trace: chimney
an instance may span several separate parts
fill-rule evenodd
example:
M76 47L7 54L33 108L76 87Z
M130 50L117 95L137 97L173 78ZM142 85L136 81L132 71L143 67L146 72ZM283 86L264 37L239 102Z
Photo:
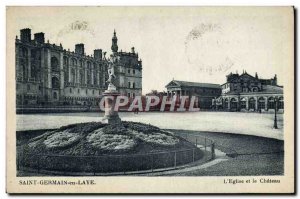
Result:
M21 40L23 42L30 42L31 40L31 29L27 28L23 29L20 30Z
M35 33L34 35L34 39L37 43L42 44L45 42L44 33L42 32L38 33Z
M95 49L94 52L94 58L97 60L102 60L102 49Z
M82 43L78 44L76 44L75 47L75 53L79 54L84 55L84 44Z
M135 53L135 48L133 46L131 49L131 53L135 54L133 53Z

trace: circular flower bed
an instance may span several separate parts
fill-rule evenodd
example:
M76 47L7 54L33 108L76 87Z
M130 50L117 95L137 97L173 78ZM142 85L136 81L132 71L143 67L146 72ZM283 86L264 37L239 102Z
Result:
M132 122L123 122L120 124L105 124L94 122L86 123L68 125L52 131L45 131L41 134L35 137L29 139L22 145L18 147L22 152L19 158L18 162L25 167L34 168L41 168L52 171L85 172L118 172L142 170L165 168L174 166L174 155L176 154L176 165L183 165L199 159L203 156L202 152L193 144L168 132L151 125ZM175 154L174 151L181 151Z
M93 147L104 150L127 150L131 149L137 144L134 139L127 135L113 134L106 134L101 130L103 129L100 129L96 130L87 136L87 142L91 144Z
M59 148L66 147L78 141L81 137L79 134L75 133L71 133L66 130L64 131L54 133L46 138L43 143L45 144L46 148Z
M179 139L174 136L170 135L166 135L168 134L162 131L160 132L154 132L146 134L141 132L133 131L132 130L132 134L136 137L140 139L145 142L154 144L158 145L167 146L172 146L178 143L179 143Z

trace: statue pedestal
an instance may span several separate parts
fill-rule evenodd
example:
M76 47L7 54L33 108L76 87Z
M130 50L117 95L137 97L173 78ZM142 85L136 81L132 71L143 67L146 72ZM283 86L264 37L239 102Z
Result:
M103 123L114 124L120 124L121 122L121 120L118 114L118 110L115 111L114 109L115 107L117 96L121 95L117 92L117 91L113 85L109 85L108 90L107 90L102 94L104 94L105 102L105 114L103 119Z

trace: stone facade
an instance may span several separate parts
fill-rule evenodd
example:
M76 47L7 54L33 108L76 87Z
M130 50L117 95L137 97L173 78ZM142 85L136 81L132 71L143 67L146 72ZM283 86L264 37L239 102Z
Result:
M101 49L94 50L94 55L86 55L84 47L84 44L75 44L75 53L63 48L62 44L58 45L45 43L44 33L35 33L33 41L31 38L31 30L27 28L20 31L20 40L16 36L15 44L16 66L16 95L17 106L40 106L47 105L51 106L55 105L82 105L97 106L101 98L103 93L107 87L106 81L108 77L107 70L108 64L104 54ZM112 56L117 56L118 60L116 70L117 79L115 84L122 95L141 95L142 91L142 62L138 58L138 54L134 52L134 47L130 53L122 52L118 52L116 32L114 32L112 43Z
M209 109L213 108L211 103L213 99L220 96L221 92L221 86L218 84L201 83L173 80L171 82L166 85L167 90L167 94L169 97L173 97L174 95L179 97L182 96L189 96L190 100L191 96L196 96L197 98L198 107L201 109Z
M277 77L275 74L274 78L268 79L259 79L256 72L255 77L253 77L245 71L240 75L238 73L234 74L230 73L227 77L227 81L222 85L222 92L221 96L212 100L212 106L216 109L220 110L237 111L258 111L262 112L272 110L274 110L276 106L278 110L284 110L283 91L283 87L277 85Z

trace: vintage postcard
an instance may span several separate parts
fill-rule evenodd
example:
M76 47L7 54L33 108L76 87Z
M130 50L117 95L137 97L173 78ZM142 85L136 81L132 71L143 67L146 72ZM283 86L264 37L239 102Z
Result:
M15 7L11 6L6 9L7 25L7 184L7 193L169 193L285 193L290 194L295 192L294 127L294 80L294 7Z

